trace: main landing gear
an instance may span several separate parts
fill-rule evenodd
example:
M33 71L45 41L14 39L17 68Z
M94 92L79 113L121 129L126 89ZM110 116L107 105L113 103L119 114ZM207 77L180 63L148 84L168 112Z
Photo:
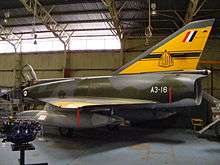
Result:
M107 128L108 130L114 132L119 131L120 127L119 129L119 125L108 125Z

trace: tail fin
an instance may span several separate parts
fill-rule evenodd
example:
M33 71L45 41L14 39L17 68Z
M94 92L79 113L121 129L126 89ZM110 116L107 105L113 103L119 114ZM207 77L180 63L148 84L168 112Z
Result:
M146 51L130 62L123 66L114 73L116 74L131 74L147 72L171 71L184 70L194 70L196 69L203 50L204 48L214 22L214 19L206 19L208 20L203 20L192 22L186 25L151 48Z

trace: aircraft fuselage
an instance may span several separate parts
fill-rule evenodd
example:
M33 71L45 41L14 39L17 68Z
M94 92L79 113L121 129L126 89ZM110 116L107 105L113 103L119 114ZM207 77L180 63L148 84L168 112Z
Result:
M204 77L206 74L201 74L196 72L192 74L191 73L169 72L161 72L159 73L150 73L131 75L102 76L98 77L76 78L60 81L44 83L44 84L37 85L24 89L26 99L27 98L35 99L52 98L72 98L76 97L101 98L111 98L136 99L145 101L146 100L157 104L163 106L163 105L182 106L192 106L201 103L201 90L199 78Z

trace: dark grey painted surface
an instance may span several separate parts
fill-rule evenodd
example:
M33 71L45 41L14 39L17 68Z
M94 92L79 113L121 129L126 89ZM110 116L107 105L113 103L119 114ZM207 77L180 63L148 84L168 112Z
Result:
M81 164L86 165L95 165L99 164L112 165L120 165L124 164L129 165L162 165L166 164L173 165L218 165L220 161L219 152L220 154L220 146L218 141L211 141L204 139L199 139L193 135L192 131L182 130L153 130L128 128L124 128L119 132L115 133L111 133L105 130L88 130L83 133L78 133L72 138L65 138L52 134L46 137L47 141L45 142L36 140L34 143L36 147L36 151L30 151L26 153L26 163L32 163L47 162L51 165L77 165ZM19 157L19 152L12 152L9 143L4 147L0 141L0 165L14 165L18 164L17 158ZM49 131L54 133L54 129Z

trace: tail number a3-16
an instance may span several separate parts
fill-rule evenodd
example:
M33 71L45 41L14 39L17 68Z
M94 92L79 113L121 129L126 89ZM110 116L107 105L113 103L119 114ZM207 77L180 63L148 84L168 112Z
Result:
M164 94L168 93L168 87L166 86L162 86L160 87L156 86L152 86L150 92L151 93L156 93L154 94L160 93Z

